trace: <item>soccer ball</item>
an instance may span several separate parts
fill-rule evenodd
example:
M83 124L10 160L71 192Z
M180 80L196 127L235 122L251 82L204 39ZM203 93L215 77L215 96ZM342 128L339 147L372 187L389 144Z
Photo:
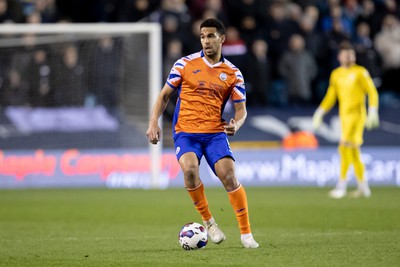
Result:
M183 249L188 250L194 250L199 249L206 246L208 241L207 232L206 228L202 225L198 223L194 222L190 223L188 223L182 227L182 228L179 233L179 243Z

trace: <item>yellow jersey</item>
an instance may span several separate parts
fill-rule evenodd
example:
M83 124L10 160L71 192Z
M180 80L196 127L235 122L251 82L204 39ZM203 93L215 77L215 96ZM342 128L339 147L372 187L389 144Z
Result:
M327 112L332 108L337 100L339 104L339 114L341 126L341 141L357 145L361 145L363 142L363 135L366 117L366 96L368 96L368 105L372 108L378 108L378 92L367 70L363 67L356 64L347 68L343 67L339 67L334 70L331 75L327 92L319 107Z
M343 67L338 67L331 73L328 90L320 106L327 113L335 104L337 100L339 103L339 113L340 117L348 115L349 116L353 115L365 117L366 111L366 95L368 95L368 101L369 107L378 108L378 92L368 72L364 67L355 64L352 66L347 68Z

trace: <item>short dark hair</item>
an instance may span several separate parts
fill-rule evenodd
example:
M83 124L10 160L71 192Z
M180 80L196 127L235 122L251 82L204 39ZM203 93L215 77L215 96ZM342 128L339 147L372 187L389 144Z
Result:
M223 23L219 20L214 18L209 18L211 19L207 19L201 23L200 28L201 29L205 27L212 27L216 28L217 32L221 34L225 34L225 27Z
M355 51L355 49L351 42L347 41L344 41L340 43L339 47L339 51L344 50L351 50Z

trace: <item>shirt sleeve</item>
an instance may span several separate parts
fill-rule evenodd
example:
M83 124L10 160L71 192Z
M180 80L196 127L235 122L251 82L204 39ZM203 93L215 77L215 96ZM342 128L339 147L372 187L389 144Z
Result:
M171 70L168 76L166 83L171 87L174 89L180 88L179 87L182 81L182 77L184 69L184 67L186 64L186 62L182 59L180 59L176 61Z
M238 69L235 73L236 78L235 82L234 87L231 94L231 98L234 103L242 102L246 100L246 92L244 79L240 71Z
M368 106L372 108L378 108L379 103L379 98L377 90L369 73L366 69L363 69L361 75L362 76L361 79L362 85L364 89L368 95Z
M319 107L325 111L326 112L330 111L335 104L337 100L337 95L335 81L335 75L336 74L332 73L330 78L329 85L327 91L327 92L321 103Z

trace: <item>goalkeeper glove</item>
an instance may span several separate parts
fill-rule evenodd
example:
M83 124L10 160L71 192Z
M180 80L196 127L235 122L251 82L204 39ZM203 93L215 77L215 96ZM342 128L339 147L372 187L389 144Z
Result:
M379 120L378 109L373 107L369 107L368 112L368 113L366 121L365 126L367 129L367 130L371 130L371 129L379 127Z
M325 113L323 109L319 108L314 112L312 120L312 125L314 130L319 128L321 125L323 121L323 117Z

